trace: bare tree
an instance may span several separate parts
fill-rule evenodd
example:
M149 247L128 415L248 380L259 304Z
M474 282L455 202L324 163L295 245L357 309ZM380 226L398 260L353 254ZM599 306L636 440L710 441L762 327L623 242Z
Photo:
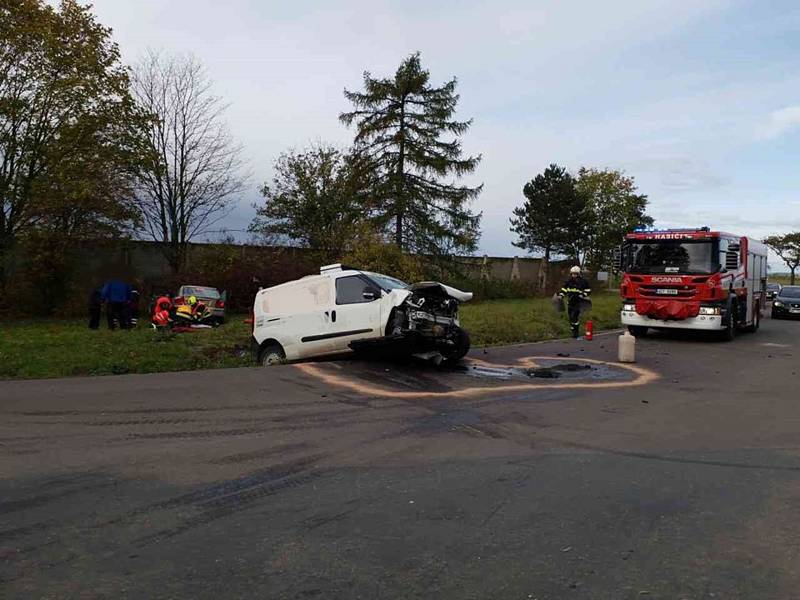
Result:
M133 92L140 106L152 116L149 132L150 159L140 178L137 196L147 235L162 243L171 268L177 273L185 264L187 243L194 237L205 233L234 207L237 195L244 190L248 177L243 173L242 147L234 141L223 118L227 106L212 90L213 85L203 65L193 56L166 56L150 51L133 70Z

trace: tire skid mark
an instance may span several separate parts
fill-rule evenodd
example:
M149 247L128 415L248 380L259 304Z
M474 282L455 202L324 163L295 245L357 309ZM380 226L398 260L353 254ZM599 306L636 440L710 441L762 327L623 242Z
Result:
M16 411L10 411L4 414L23 416L49 416L53 417L64 416L111 415L117 414L122 415L176 413L207 412L218 412L248 410L271 410L275 408L294 408L306 405L324 405L330 403L323 400L276 403L267 402L239 405L215 406L180 407L169 407L126 409L69 410ZM267 390L259 390L266 392Z
M256 487L239 492L229 497L207 502L208 508L198 515L183 520L183 522L175 527L163 529L153 534L135 540L132 544L142 547L174 537L197 527L202 526L248 508L259 500L273 495L285 490L301 487L315 480L323 474L320 470L316 472L303 474L285 478L277 481L261 484Z
M143 418L145 419L116 420L96 421L84 421L76 424L101 427L106 426L112 427L117 426L146 425L187 424L198 422L202 422L202 419L190 418L176 418L172 419L168 418L152 419Z
M317 469L311 471L316 463L327 455L319 454L259 470L242 477L220 483L133 511L127 517L132 517L158 510L165 510L182 507L193 506L202 512L198 514L184 519L176 526L164 529L136 540L134 544L144 546L166 539L248 508L255 502L284 490L300 487L321 476L324 471Z
M311 517L303 521L301 524L306 531L311 531L329 523L336 522L357 511L361 506L357 506L332 515L319 515Z
M49 529L58 525L58 521L52 519L32 524L4 530L0 530L0 542L8 541L29 535L29 534L36 533Z
M37 508L56 500L83 492L97 490L110 487L117 485L117 481L107 481L78 487L48 494L41 494L15 500L0 501L0 514L4 513L8 513Z
M257 470L237 478L225 481L171 498L132 509L121 515L95 524L93 528L100 528L110 525L115 525L157 510L162 510L198 504L272 481L288 477L301 472L323 458L328 456L324 454L317 454Z
M263 433L278 433L298 431L310 431L322 428L327 429L342 428L366 424L395 421L397 417L377 417L369 419L358 418L354 413L351 418L343 419L327 419L311 420L305 423L301 415L297 417L299 424L286 424L272 427L266 426L219 430L196 431L190 430L182 431L147 433L131 433L123 438L117 438L124 440L151 439L201 439L219 437L228 437L248 435ZM267 423L273 419L264 419Z
M549 437L536 437L540 440L558 444L564 447L590 451L599 453L638 459L662 462L744 469L791 472L800 473L800 465L784 465L756 464L750 463L666 455L653 453L609 448L595 445L576 442Z
M265 448L258 450L228 455L208 462L209 464L222 465L237 464L267 458L275 455L310 449L310 444L306 443L295 443L291 444L284 444L272 447Z
M247 435L266 432L268 429L261 427L253 427L249 428L244 428L225 430L187 431L182 431L151 433L132 433L127 435L125 439L198 439L218 437L227 437Z

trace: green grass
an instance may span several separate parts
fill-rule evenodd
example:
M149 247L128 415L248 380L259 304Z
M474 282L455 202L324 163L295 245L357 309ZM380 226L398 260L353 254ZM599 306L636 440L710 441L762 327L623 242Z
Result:
M134 330L89 330L85 321L31 321L0 324L0 378L33 378L134 373L145 373L252 365L249 353L249 326L244 323L244 317L234 316L217 329L178 334L157 332L143 325Z
M769 276L768 281L771 283L778 283L783 286L784 285L791 285L791 279L790 274L774 274ZM796 276L796 284L798 280Z
M469 330L473 346L484 346L530 342L567 337L570 333L566 313L557 313L553 308L550 298L524 298L526 299L493 300L472 304L468 303L461 306L461 320L464 327ZM593 305L591 311L583 315L582 322L590 318L593 322L595 331L619 327L620 297L615 293L603 293L592 297Z
M242 316L234 316L218 329L179 334L165 334L144 326L129 331L89 330L83 320L58 321L54 320L8 322L0 324L0 379L19 379L160 372L244 366L254 365L249 353L250 331ZM566 314L554 312L549 298L495 300L465 304L462 308L462 323L470 331L473 346L493 345L529 342L568 336L569 331ZM619 301L617 294L602 294L593 298L593 310L583 318L592 318L597 330L618 327Z

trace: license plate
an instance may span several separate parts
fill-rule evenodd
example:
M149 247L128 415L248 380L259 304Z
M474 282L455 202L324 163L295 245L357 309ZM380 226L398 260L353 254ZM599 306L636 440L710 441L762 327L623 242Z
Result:
M788 311L791 313L796 314L800 314L800 309L792 308Z
M678 295L678 291L677 289L667 288L661 288L656 290L657 294L662 295Z

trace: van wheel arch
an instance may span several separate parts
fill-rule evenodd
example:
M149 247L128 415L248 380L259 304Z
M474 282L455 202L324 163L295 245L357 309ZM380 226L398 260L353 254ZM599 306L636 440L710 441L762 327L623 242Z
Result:
M259 345L258 358L258 362L263 366L269 366L285 362L286 358L285 352L281 344L276 339L266 339Z

